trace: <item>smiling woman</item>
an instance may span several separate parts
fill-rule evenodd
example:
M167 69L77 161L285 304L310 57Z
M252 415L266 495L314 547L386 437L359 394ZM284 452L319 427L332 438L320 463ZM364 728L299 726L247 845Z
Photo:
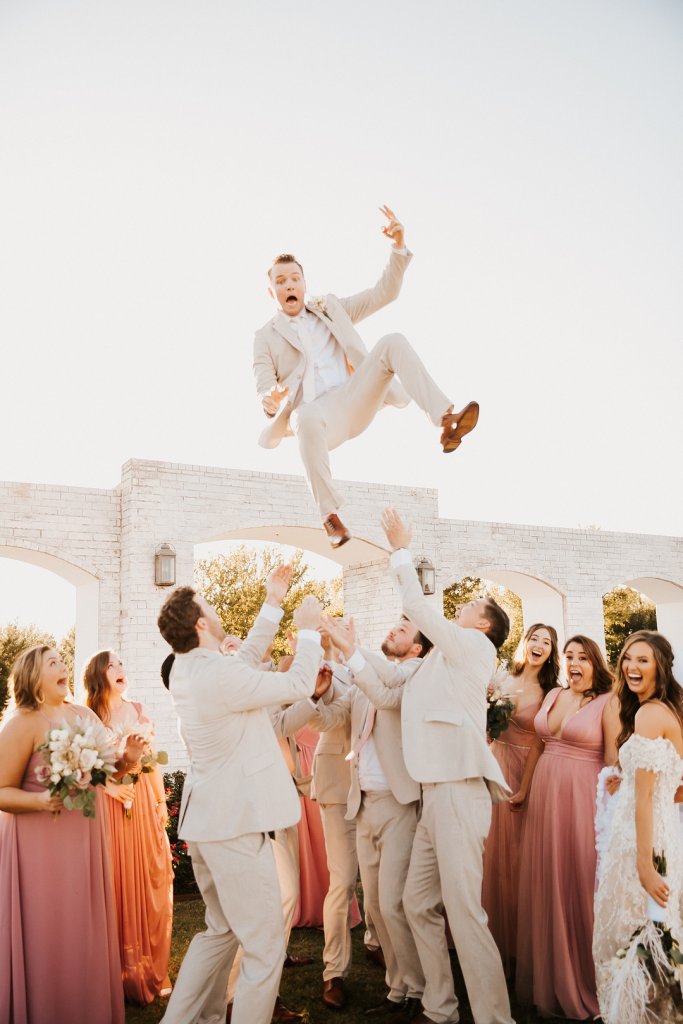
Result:
M67 810L35 776L42 757L38 750L50 730L84 717L97 721L91 710L70 702L66 667L55 649L41 644L19 655L11 676L12 701L0 730L0 904L3 908L5 925L0 931L0 1019L18 1024L86 1020L95 1024L123 1024L124 1014L112 888L103 809L103 796L98 787L95 818L84 817L79 810Z

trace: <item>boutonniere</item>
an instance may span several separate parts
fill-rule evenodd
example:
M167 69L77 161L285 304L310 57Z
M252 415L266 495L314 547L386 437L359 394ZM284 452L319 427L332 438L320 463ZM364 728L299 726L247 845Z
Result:
M315 309L329 320L331 321L332 319L328 310L326 300L324 296L319 296L311 299L309 305Z

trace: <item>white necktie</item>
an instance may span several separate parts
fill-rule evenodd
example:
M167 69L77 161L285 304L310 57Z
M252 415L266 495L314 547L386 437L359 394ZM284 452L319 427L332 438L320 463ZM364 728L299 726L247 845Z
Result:
M313 355L313 340L303 317L297 320L298 336L306 358L306 365L302 383L303 395L303 402L308 403L314 401L316 397L315 376L315 367Z

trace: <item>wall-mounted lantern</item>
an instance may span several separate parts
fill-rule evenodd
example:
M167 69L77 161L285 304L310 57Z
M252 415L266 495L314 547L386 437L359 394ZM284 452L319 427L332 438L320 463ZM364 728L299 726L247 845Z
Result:
M419 581L424 595L435 595L435 569L431 562L424 557L416 564L416 569Z
M174 586L176 582L176 553L174 548L168 543L162 543L156 549L154 562L155 564L155 585L161 587L167 587Z

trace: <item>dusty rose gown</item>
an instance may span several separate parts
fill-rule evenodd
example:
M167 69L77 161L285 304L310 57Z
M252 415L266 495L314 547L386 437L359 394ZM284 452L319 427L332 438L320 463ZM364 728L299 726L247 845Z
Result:
M599 1016L592 948L596 856L594 824L598 773L604 765L602 715L610 694L599 695L568 719L560 736L550 736L547 717L562 690L558 686L547 695L534 721L536 732L546 743L533 777L521 851L517 952L517 995L522 1004L535 1005L542 1015L582 1020Z
M155 795L148 775L142 773L135 787L135 798L129 819L126 815L124 804L104 796L111 853L124 993L127 1000L141 1004L149 1003L159 994L167 978L171 937L173 905L173 873L168 835L158 820ZM140 704L134 703L139 722L144 725L150 721Z
M527 812L525 808L513 812L507 802L493 804L492 824L485 845L482 902L489 918L489 928L498 946L507 978L514 976L517 940L517 919L521 847ZM540 702L536 702L511 716L507 729L490 746L513 793L517 792L520 787L530 747L535 737L534 719L540 707Z
M56 818L46 811L17 814L0 812L0 1020L5 1024L124 1024L124 1005L109 852L106 837L104 792L97 790L95 820L85 818L80 811L62 810ZM35 780L35 768L42 763L42 755L33 754L26 769L21 789L37 792L45 788Z

